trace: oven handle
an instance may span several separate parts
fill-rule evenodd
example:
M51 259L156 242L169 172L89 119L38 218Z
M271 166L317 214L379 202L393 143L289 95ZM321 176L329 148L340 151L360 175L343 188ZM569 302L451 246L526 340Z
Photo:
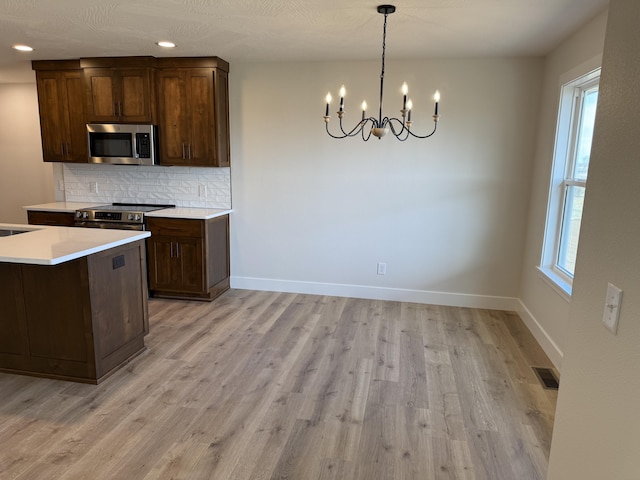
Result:
M98 222L75 222L74 227L92 228L111 229L130 230L141 231L145 230L144 224L132 224L120 223Z

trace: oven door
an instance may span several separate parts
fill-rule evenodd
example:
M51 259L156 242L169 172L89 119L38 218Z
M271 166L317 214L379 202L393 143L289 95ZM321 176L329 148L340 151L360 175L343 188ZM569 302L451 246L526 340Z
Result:
M92 228L113 229L144 231L144 224L132 224L112 222L88 221L89 222L77 221L73 225L77 227Z

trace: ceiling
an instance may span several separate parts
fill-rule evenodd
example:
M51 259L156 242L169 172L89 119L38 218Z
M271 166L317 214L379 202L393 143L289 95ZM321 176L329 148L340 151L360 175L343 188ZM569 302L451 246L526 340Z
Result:
M375 59L380 56L383 16L376 12L377 1L364 0L0 0L0 72L4 70L6 77L16 63L24 67L24 60L73 58L97 56L220 56L231 63L253 61L309 61ZM544 55L579 27L607 7L609 0L396 0L397 11L388 17L387 58L459 57ZM9 47L17 43L29 44L35 52L20 53ZM160 40L172 40L178 47L167 51L154 44Z

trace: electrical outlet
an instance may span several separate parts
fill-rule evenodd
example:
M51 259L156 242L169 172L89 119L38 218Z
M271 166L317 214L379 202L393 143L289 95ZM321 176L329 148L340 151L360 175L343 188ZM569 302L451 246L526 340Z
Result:
M59 180L58 183L58 190L60 191L64 191L65 189L65 185L63 180Z
M618 326L619 314L622 296L622 291L610 282L608 285L605 302L603 317L603 323L608 330L614 335L616 335Z
M97 182L90 182L90 192L93 193L98 193L99 191Z
M203 184L202 184L200 185L199 186L199 196L202 197L207 197L208 192L207 191L207 186Z
M386 271L387 267L386 263L380 262L378 262L377 265L377 274L380 275L386 275Z

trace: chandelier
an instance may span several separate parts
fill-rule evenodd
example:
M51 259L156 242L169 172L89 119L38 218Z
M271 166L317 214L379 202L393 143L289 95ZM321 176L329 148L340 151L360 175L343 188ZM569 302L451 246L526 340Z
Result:
M343 117L345 112L344 101L346 90L344 84L339 91L340 101L338 114L340 132L336 134L331 133L329 129L330 116L329 111L332 98L329 92L326 98L326 109L324 117L327 132L332 138L341 139L361 134L364 141L368 141L372 135L380 139L390 131L399 141L404 141L411 137L423 139L431 136L435 133L439 119L438 108L440 93L436 91L434 97L435 108L433 117L434 125L433 130L425 135L417 135L411 131L412 122L411 118L413 106L412 101L407 98L408 92L408 85L404 82L402 86L403 99L401 112L401 118L382 116L385 64L387 16L395 12L396 7L392 5L378 5L377 12L384 15L380 84L379 117L366 117L367 102L363 101L362 106L362 119L350 130L345 130L343 124ZM370 124L370 129L364 128Z

